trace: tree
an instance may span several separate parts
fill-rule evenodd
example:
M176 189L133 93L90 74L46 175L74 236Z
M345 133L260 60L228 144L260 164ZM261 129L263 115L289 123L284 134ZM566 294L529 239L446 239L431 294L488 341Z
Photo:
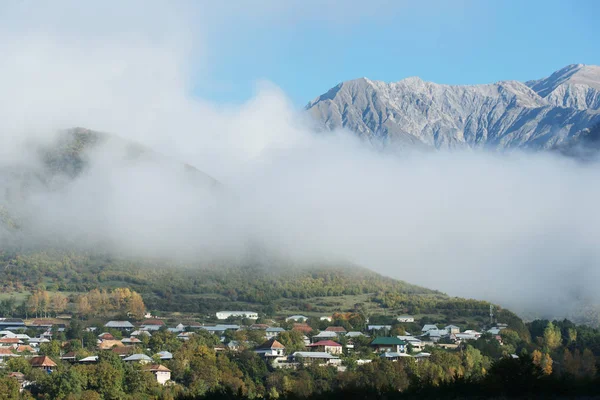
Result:
M47 356L51 358L57 359L60 355L61 348L60 343L59 341L55 340L51 340L51 341L47 343L43 343L40 345L39 354Z
M575 358L569 349L565 349L563 355L562 369L564 373L568 374L575 377L579 374L580 367L579 357ZM578 353L577 349L574 351Z
M0 377L0 398L7 400L20 400L20 386L19 382L15 379L7 377Z
M68 298L62 294L58 293L54 293L50 298L51 305L51 309L53 312L58 313L62 312L66 309L68 302Z
M548 323L544 331L543 337L543 341L544 345L551 351L553 351L558 348L561 344L562 338L561 332L559 328L554 326L553 322L548 322Z
M596 374L597 370L596 365L596 360L593 354L590 350L586 348L583 353L581 360L581 376L588 378L593 378Z
M290 354L296 351L299 351L305 348L305 345L302 332L296 331L291 330L293 331L289 331L281 332L278 336L278 341L283 344L286 348L286 353Z
M78 297L77 306L77 313L82 316L86 316L92 313L92 307L87 296L86 295L82 295Z
M142 297L136 292L132 290L131 296L128 302L128 311L134 318L138 319L142 319L145 314L145 306Z

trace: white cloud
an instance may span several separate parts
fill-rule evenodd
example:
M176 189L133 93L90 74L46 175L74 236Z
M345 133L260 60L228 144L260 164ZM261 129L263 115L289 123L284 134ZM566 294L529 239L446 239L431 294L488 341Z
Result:
M483 153L387 154L372 151L342 131L331 135L315 134L278 88L259 82L255 98L240 106L215 105L190 94L192 69L210 65L207 49L219 48L218 37L206 33L232 21L267 21L275 15L286 15L299 8L272 9L273 3L248 3L234 10L203 3L179 3L175 10L163 2L102 3L101 8L81 7L81 2L37 3L25 1L16 6L3 5L0 20L0 88L0 152L4 165L24 160L20 145L32 138L49 140L52 131L77 125L105 131L148 145L173 159L187 162L223 181L228 195L215 197L191 185L173 162L124 164L117 147L92 153L92 170L64 190L38 192L25 203L25 211L41 236L64 236L88 243L102 242L141 253L244 257L250 244L302 261L345 259L398 278L456 294L494 300L508 305L553 312L575 291L599 300L592 287L598 277L600 220L596 212L600 191L592 184L599 176L598 165L582 166L550 156L526 154L501 156Z

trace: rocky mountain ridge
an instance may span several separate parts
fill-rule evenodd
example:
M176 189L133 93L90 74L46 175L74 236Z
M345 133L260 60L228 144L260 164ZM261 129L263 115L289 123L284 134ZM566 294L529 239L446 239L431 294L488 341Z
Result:
M600 67L578 64L568 66L543 79L528 82L506 81L482 85L446 85L423 81L417 77L406 78L398 82L388 83L362 78L341 83L309 103L306 108L323 130L332 130L342 128L348 129L377 146L401 146L414 145L437 148L490 148L498 150L515 148L538 149L550 149L567 142L584 130L600 123Z

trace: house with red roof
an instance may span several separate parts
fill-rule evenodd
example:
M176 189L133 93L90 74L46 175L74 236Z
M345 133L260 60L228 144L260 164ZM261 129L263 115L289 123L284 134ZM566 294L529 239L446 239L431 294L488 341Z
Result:
M347 332L344 327L338 326L330 326L326 328L325 331L330 332L334 332L339 335L347 334L345 333Z
M43 370L51 372L53 369L57 367L57 365L53 360L46 356L38 356L30 359L30 363L33 368L43 369Z
M294 323L293 326L292 330L299 331L305 334L310 334L313 330L314 329L307 324L305 323Z
M331 340L322 340L307 346L313 351L320 352L325 352L331 354L342 354L342 345L338 343Z

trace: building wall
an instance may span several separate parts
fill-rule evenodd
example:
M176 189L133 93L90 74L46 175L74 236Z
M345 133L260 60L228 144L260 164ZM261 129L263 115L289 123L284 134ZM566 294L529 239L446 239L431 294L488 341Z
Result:
M163 385L168 381L170 380L170 376L171 374L170 372L162 371L157 371L156 374L156 378L158 383Z

